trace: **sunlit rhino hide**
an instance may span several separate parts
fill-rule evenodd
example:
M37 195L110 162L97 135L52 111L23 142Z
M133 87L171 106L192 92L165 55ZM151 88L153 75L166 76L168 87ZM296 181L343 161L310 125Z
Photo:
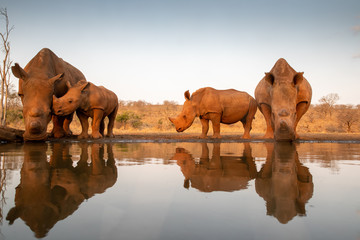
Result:
M189 90L184 93L185 99L182 111L176 118L168 118L174 125L177 132L182 132L191 126L196 116L199 117L202 125L202 133L200 138L206 138L209 128L209 121L211 121L213 126L213 138L221 138L220 131L220 123L231 124L241 121L244 128L243 138L250 138L250 132L253 119L257 110L257 107L255 99L245 92L238 91L233 89L223 90L218 90L208 87L197 90L190 96Z
M66 82L73 84L86 77L77 69L54 54L50 49L44 48L22 69L17 63L12 67L12 71L15 77L19 78L19 89L18 93L21 98L23 106L23 113L25 124L25 132L23 136L25 141L32 140L45 140L47 137L47 126L51 119L53 120L53 128L52 133L55 138L59 138L71 134L69 126L72 119L72 115L61 117L55 116L51 114L52 96L62 97L68 89Z
M260 81L255 90L255 98L259 108L265 118L267 129L264 138L274 138L278 141L291 141L297 138L296 128L299 121L306 112L311 104L312 90L310 85L303 75L303 72L297 72L289 65L285 59L281 58L275 64L271 71L265 74L264 78Z
M88 138L88 126L89 128L88 118L92 117L92 138L103 138L105 126L104 121L105 117L109 118L107 129L107 137L114 137L113 130L115 120L118 109L118 99L115 93L102 86L97 86L89 82L83 80L72 86L69 82L67 84L69 89L65 95L60 98L53 96L53 110L56 115L65 116L76 111L82 127L82 131L78 138Z

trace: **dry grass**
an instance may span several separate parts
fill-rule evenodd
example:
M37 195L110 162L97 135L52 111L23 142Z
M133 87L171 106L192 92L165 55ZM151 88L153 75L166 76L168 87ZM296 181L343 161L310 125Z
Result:
M138 125L132 126L130 119L126 125L116 122L114 132L116 135L131 134L139 134L176 133L175 129L172 124L168 119L168 117L176 117L181 111L183 106L170 103L159 105L152 105L142 101L132 102L126 104L122 103L118 112L118 116L127 112L129 112L138 117ZM331 116L322 114L316 106L312 106L303 117L298 125L297 130L301 136L306 136L311 133L321 134L326 133L331 135L336 133L346 135L346 126L338 119L339 111L335 110ZM253 136L261 136L266 131L266 126L264 118L260 111L257 111L253 124L251 134ZM221 135L243 135L243 126L239 121L238 123L230 125L221 124ZM192 126L183 133L181 134L201 134L201 126L200 121L197 117ZM76 136L81 132L81 127L78 118L75 116L70 128ZM21 118L20 120L9 122L8 126L18 129L24 129L23 121ZM360 133L360 123L356 121L353 125L349 136L355 135ZM209 136L212 136L212 128L210 124ZM52 128L51 122L48 127L49 132ZM89 134L91 131L90 127Z

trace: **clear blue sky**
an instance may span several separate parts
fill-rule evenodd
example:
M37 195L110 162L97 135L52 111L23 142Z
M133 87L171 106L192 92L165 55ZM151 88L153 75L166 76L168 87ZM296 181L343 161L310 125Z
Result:
M165 100L172 100L180 103L184 101L183 92L189 89L191 93L199 88L209 86L219 89L233 88L247 92L253 96L256 85L280 57L285 58L296 71L302 71L314 89L312 103L316 104L321 97L330 93L338 93L340 97L339 104L360 104L360 56L360 37L360 33L355 33L354 29L360 25L360 0L275 0L156 0L101 1L81 0L44 1L34 0L1 0L0 7L7 8L11 24L16 26L11 35L12 59L23 67L40 49L47 47L54 51L57 55L76 67L84 73L88 81L104 86L112 90L123 100L143 100L153 103L161 103Z

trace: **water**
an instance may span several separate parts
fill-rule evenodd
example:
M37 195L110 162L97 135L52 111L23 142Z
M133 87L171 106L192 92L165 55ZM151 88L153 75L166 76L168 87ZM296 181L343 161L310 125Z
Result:
M126 240L139 239L277 239L360 239L360 144L332 143L300 143L296 144L250 143L126 143L81 143L0 144L1 162L1 191L0 239L122 239Z

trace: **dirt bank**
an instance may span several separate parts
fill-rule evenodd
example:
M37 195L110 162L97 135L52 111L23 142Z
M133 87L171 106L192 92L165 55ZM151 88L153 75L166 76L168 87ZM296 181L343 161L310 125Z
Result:
M261 138L263 134L252 134L252 139L241 139L242 134L229 134L223 133L221 139L212 139L210 136L206 139L200 139L198 134L188 133L136 133L132 134L128 133L126 134L116 135L116 138L107 138L96 140L91 139L85 140L79 140L81 141L104 142L182 142L180 141L189 142L254 142L273 141L271 140L265 140ZM350 134L316 133L308 133L304 134L300 134L300 139L296 140L296 142L349 142L360 143L360 134ZM67 138L59 139L49 139L49 141L78 141L75 135Z
M102 142L179 142L183 141L190 142L246 142L273 141L271 140L265 140L261 138L263 134L251 134L252 139L241 139L242 133L222 133L222 139L212 139L210 135L207 139L199 139L199 133L125 133L117 135L115 138L107 138L95 140L94 139L78 140L76 136L67 137L59 139L49 138L48 141L55 142L67 141ZM360 143L360 134L351 134L329 133L303 133L298 135L301 137L296 142L306 142L310 141L325 142L351 142ZM0 141L5 142L21 142L23 131L15 129L0 127Z

